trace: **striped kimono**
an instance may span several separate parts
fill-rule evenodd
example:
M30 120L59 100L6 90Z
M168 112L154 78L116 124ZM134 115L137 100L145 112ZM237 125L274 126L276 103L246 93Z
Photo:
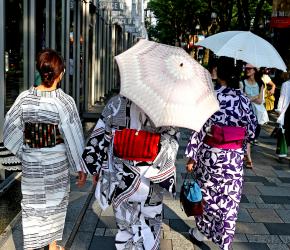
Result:
M4 145L22 161L22 181L21 186L23 199L21 203L24 245L24 249L34 249L43 247L55 240L61 240L63 232L66 213L68 204L70 184L69 179L69 165L74 172L81 171L80 160L84 145L83 132L78 113L74 100L60 89L47 92L37 90L33 87L28 90L21 93L5 117L4 130ZM23 142L24 134L24 123L37 123L56 124L65 143L58 144L53 147L31 148Z
M195 217L197 227L198 231L218 245L222 249L229 250L234 238L237 215L242 192L243 174L243 159L245 150L246 142L249 138L254 138L254 134L257 123L257 121L252 109L249 99L242 94L240 90L231 89L231 88L220 87L216 92L220 107L220 110L211 116L200 132L193 132L187 146L185 154L196 162L195 170L197 181L201 188L205 205L203 215ZM246 128L246 137L244 143L244 148L234 149L222 149L212 147L203 142L208 130L213 124L231 126L238 126Z
M103 210L112 204L114 212L118 229L119 229L115 239L115 244L117 249L142 249L149 250L159 249L162 219L163 188L175 195L175 181L176 173L174 164L178 148L178 141L179 133L174 128L168 127L156 128L142 110L126 98L119 95L112 98L105 107L99 120L90 138L83 154L83 164L92 173L100 173L100 177L96 189L96 197ZM112 149L113 141L113 131L124 129L122 128L140 129L161 134L160 145L160 150L157 156L153 162L142 162L125 160L115 156Z

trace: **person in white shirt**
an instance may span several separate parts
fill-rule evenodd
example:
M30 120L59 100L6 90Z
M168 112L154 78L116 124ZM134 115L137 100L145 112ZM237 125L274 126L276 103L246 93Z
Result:
M276 110L279 114L277 121L280 125L282 127L285 129L285 136L288 147L290 143L290 104L289 106L290 100L290 80L287 80L282 85L280 95L278 102L277 108ZM290 74L288 71L287 73L283 73L282 77L286 80L286 79L290 79Z

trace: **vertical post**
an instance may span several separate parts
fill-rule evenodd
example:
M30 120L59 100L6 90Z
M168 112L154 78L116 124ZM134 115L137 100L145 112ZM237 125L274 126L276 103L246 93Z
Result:
M24 81L23 88L19 90L21 92L27 89L34 83L35 69L35 14L35 0L24 0L24 15L23 19L24 19L23 25L24 25L23 29L24 43L23 49L24 49L23 53L24 61L23 66L24 64Z
M101 51L100 57L101 69L100 80L101 78L100 85L100 96L103 98L105 94L105 38L106 40L105 31L105 25L104 14L105 10L102 9L101 12L101 30L100 34L101 38L101 43L100 47Z
M96 34L97 30L96 28L97 24L97 20L96 13L93 13L92 33L92 48L91 63L90 68L91 66L91 75L90 73L91 79L90 83L91 89L90 88L91 92L90 103L93 106L96 100L96 83L97 85L96 76L96 70L97 54L96 56L97 43ZM95 2L92 3L95 5Z
M70 7L70 2L66 0L62 0L62 38L61 36L62 41L61 52L65 61L66 67L66 74L64 75L64 79L63 88L66 93L69 93L69 84L70 78L69 80L70 68L70 60L69 62L70 56Z
M89 84L90 86L89 77L89 45L90 47L89 40L89 25L90 19L89 21L90 16L89 9L89 3L84 3L83 6L83 55L83 98L84 106L83 104L84 111L88 111L88 107L89 93Z
M108 20L109 14L109 10L107 9L105 13L106 13L105 18L105 94L107 95L109 92L110 91L109 86L109 61L110 57L109 44L110 43L109 36L109 24Z
M79 111L80 109L80 59L80 53L81 55L80 46L80 26L81 10L81 6L79 1L75 1L74 4L75 8L74 9L74 32L73 30L74 40L73 51L74 65L73 86L73 96L76 102L76 104Z
M55 32L56 10L56 5L55 0L46 0L46 39L47 43L46 45L50 48L55 49L56 44L55 43Z
M4 123L5 107L5 61L5 1L0 1L0 142L4 141L3 140L3 127Z
M97 81L96 94L98 101L100 101L101 93L101 73L100 75L101 67L101 48L102 30L101 26L102 24L101 16L100 12L102 11L98 10L97 19L97 52L96 50L97 58L96 69Z
M112 72L111 70L112 77L111 82L112 80L112 86L115 90L116 86L116 66L114 58L116 55L116 25L114 24L112 24L111 29L111 33L112 39L111 37L112 43L111 41L112 51L112 63L111 61L112 67Z
M108 34L109 38L109 57L108 61L109 65L108 76L109 88L111 92L113 88L113 51L112 47L113 48L112 31L112 26L111 21L108 27L109 31L108 33L110 34Z
M0 142L3 142L3 127L4 123L5 107L5 35L5 1L0 1ZM4 180L5 178L5 171L4 169L0 169L0 180Z

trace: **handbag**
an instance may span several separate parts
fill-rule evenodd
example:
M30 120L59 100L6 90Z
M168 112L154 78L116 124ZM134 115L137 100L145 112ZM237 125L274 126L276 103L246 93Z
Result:
M198 216L202 215L203 211L203 205L202 194L201 190L194 177L192 173L191 175L190 173L191 179L187 179L188 177L188 173L187 173L181 187L180 196L180 201L184 211L188 217L193 216Z
M258 124L262 125L268 122L269 122L269 117L266 109L264 105L265 104L257 104L252 102L251 105L252 103L253 110L257 118L258 122Z
M152 133L147 131L132 129L128 129L126 128L121 130L116 130L115 133L113 145L113 151L115 156L126 160L145 161L153 161L158 154L159 150L160 134L156 133Z
M278 156L279 157L287 157L288 151L288 147L286 142L285 133L284 129L280 127L277 132L277 142L276 153Z

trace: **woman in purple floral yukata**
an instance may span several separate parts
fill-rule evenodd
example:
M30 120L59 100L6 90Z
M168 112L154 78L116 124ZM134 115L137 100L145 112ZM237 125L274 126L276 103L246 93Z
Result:
M218 79L218 83L215 89L220 108L206 123L203 127L200 132L193 132L187 146L185 154L189 159L186 166L188 172L194 171L196 175L197 181L202 190L204 205L203 215L195 217L197 227L189 229L189 234L194 243L198 244L207 239L211 240L224 250L232 249L232 244L234 237L235 227L242 190L243 178L243 158L245 153L247 141L255 136L255 129L257 125L256 117L253 112L249 99L239 90L238 82L233 77L234 67L232 61L228 58L220 58L217 69Z

